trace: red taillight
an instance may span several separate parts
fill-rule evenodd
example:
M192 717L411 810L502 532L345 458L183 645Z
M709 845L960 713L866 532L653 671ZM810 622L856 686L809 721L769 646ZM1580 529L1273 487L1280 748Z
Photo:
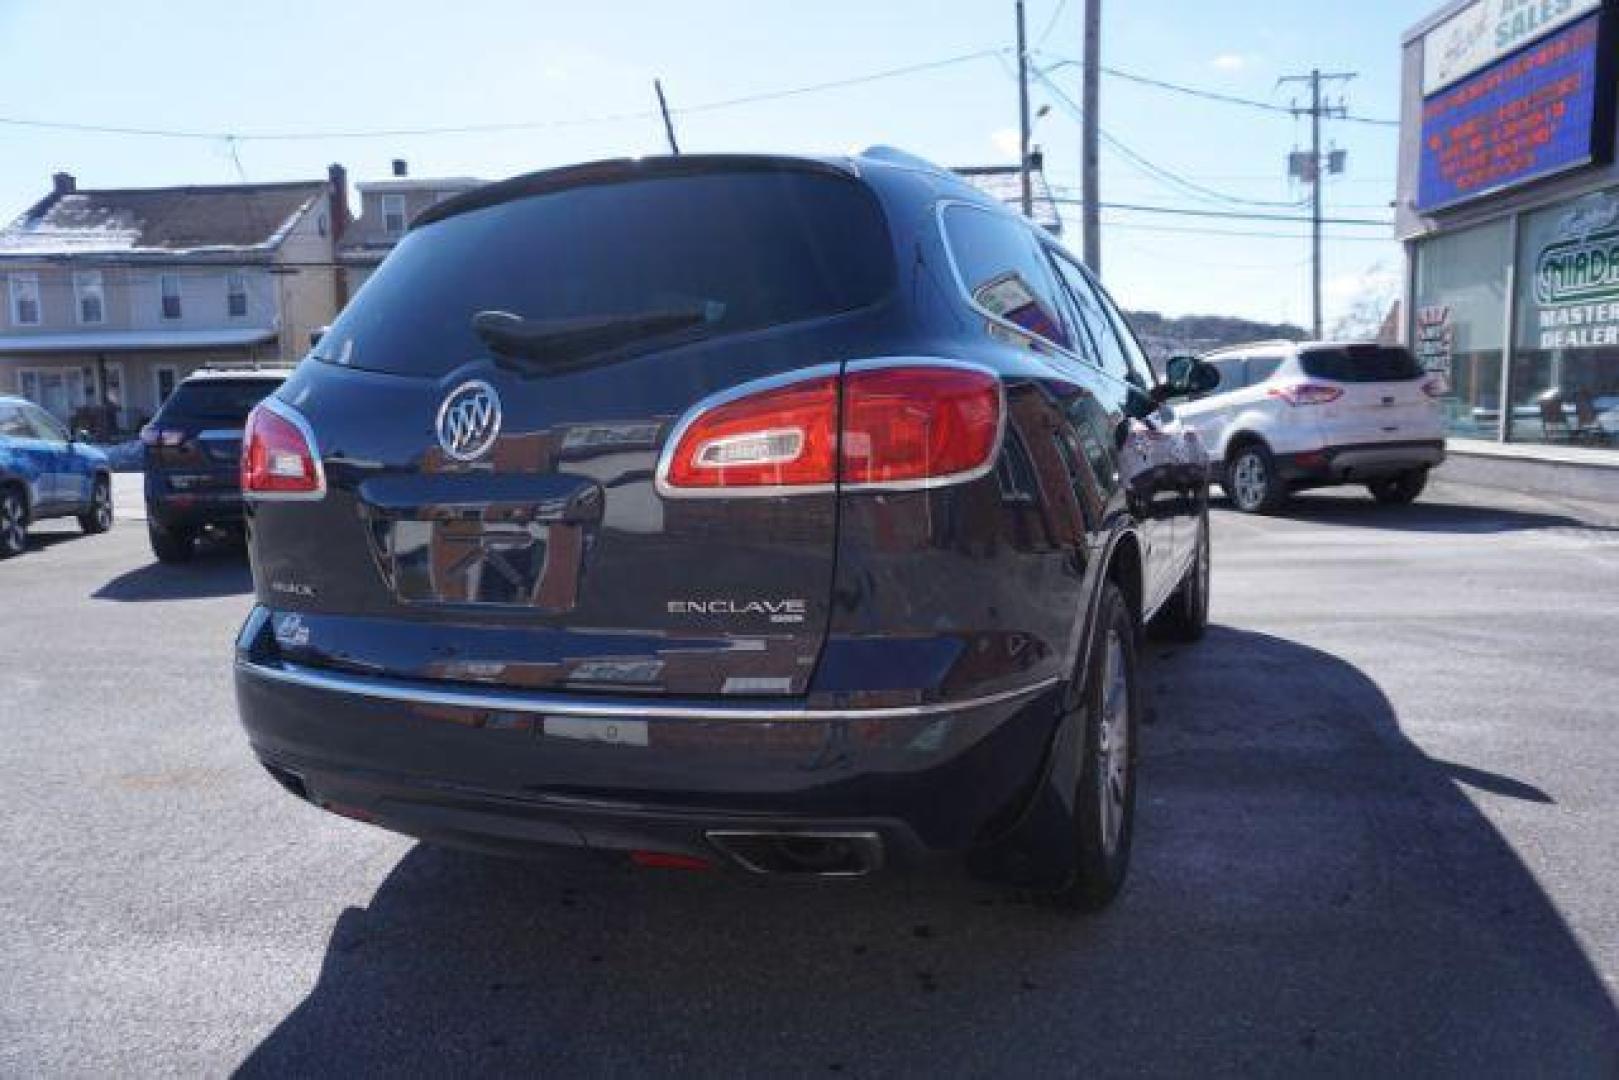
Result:
M1435 375L1424 381L1422 385L1423 392L1430 398L1440 398L1445 396L1450 392L1448 382L1443 376Z
M760 391L714 405L699 413L678 435L664 480L669 487L684 489L783 487L802 488L830 485L835 480L838 383L836 376L825 376Z
M262 402L249 415L244 429L241 463L241 486L244 494L262 498L315 498L324 494L324 481L317 454L310 438L296 422Z
M153 425L147 425L141 429L139 434L140 440L145 446L152 447L158 446L171 447L180 445L185 440L185 433L179 430L159 428Z
M1296 406L1325 404L1338 400L1344 393L1342 387L1309 383L1294 383L1271 388L1267 395L1286 401L1289 405Z
M851 487L908 487L968 478L994 461L1003 415L998 377L984 370L938 364L907 364L856 368L843 376L818 374L785 385L769 386L702 408L677 429L660 474L660 486L666 493L730 491L746 494L826 491L838 482Z
M850 486L922 483L960 478L990 464L997 448L1001 423L1000 381L992 374L975 369L927 366L898 366L853 371L845 377L841 465L841 482Z

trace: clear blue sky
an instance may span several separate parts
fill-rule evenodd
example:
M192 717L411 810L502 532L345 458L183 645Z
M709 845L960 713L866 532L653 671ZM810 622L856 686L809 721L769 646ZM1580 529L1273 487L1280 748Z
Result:
M584 159L663 151L662 130L651 118L575 122L646 110L652 103L651 79L660 75L676 109L1011 46L1012 0L608 0L600 3L362 0L244 4L174 0L146 4L0 0L0 116L111 125L251 133L362 130L501 122L557 122L559 126L517 132L267 142L164 139L0 127L0 217L11 218L44 192L57 168L74 172L85 188L320 177L328 162L342 161L356 180L382 177L392 157L407 157L414 175L501 176ZM1398 110L1398 35L1431 5L1394 0L1281 4L1257 0L1105 0L1104 63L1121 69L1284 105L1297 93L1275 86L1278 76L1318 67L1362 73L1345 91L1354 113L1392 119ZM1016 91L1005 61L985 57L902 77L676 117L683 149L835 152L886 142L950 165L1015 161ZM1104 231L1105 278L1125 305L1170 313L1227 313L1308 323L1306 227L1114 213ZM1289 200L1305 195L1286 180L1286 154L1309 136L1305 122L1104 78L1102 127L1137 153L1195 183L1246 199ZM1395 129L1330 123L1329 139L1349 153L1348 173L1328 187L1329 213L1387 219L1393 194ZM1401 253L1382 228L1339 228L1329 235L1328 326L1370 278L1398 273ZM1103 200L1221 209L1153 178L1104 148ZM1046 63L1080 53L1081 0L1029 0L1029 25ZM1034 103L1055 105L1035 132L1055 183L1078 185L1078 122L1037 82ZM1286 231L1299 238L1233 236L1165 229ZM1070 67L1052 75L1077 101L1078 71Z

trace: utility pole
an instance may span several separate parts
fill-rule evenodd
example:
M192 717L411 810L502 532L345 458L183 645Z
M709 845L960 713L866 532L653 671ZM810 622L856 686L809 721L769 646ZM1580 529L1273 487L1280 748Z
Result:
M1102 274L1100 222L1099 131L1101 0L1086 0L1083 49L1082 126L1082 211L1084 261L1099 280Z
M1016 30L1020 119L1019 170L1021 186L1021 205L1024 216L1033 219L1033 197L1030 170L1030 150L1031 128L1028 87L1028 57L1026 40L1024 0L1016 0Z
M654 79L654 85L671 153L678 156L680 153L670 113L661 83L661 79Z
M1343 168L1343 154L1334 151L1329 162L1323 162L1321 147L1321 122L1323 118L1340 118L1346 115L1346 109L1341 99L1336 105L1323 103L1321 90L1323 82L1335 81L1346 82L1358 76L1355 72L1325 73L1315 68L1307 75L1289 76L1278 79L1278 85L1295 82L1310 84L1310 105L1306 107L1294 105L1291 110L1294 116L1309 115L1311 119L1311 149L1307 155L1293 155L1290 172L1311 184L1312 194L1312 331L1314 339L1319 340L1324 337L1322 291L1323 244L1322 239L1323 195L1323 176L1328 171L1341 172Z

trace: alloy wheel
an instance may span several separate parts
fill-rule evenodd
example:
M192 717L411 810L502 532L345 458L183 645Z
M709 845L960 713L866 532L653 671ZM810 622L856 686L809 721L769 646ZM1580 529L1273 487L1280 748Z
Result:
M1232 470L1233 495L1240 508L1247 510L1257 507L1262 504L1267 494L1269 481L1265 464L1257 452L1248 450L1240 456Z
M1130 688L1124 646L1116 628L1107 633L1102 704L1098 735L1097 758L1101 781L1099 785L1099 811L1103 844L1109 854L1118 850L1126 812L1130 764L1129 726L1130 706Z
M0 554L12 555L22 552L26 545L26 529L21 501L15 494L9 493L0 498Z
M108 485L97 483L93 498L93 514L98 527L104 531L111 526L113 518L113 509Z

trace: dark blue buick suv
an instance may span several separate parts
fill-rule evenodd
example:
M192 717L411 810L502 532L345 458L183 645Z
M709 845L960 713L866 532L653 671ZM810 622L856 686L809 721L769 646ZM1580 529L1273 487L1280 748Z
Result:
M425 839L504 853L562 844L619 852L647 865L726 865L761 874L843 877L945 855L1080 909L1104 906L1122 885L1131 848L1142 681L1137 640L1148 622L1188 639L1203 633L1209 596L1206 454L1164 402L1207 386L1207 367L1178 358L1160 383L1118 310L1084 267L1051 237L945 171L893 150L840 159L699 155L600 162L526 175L469 192L428 209L283 387L252 412L243 438L242 477L257 603L237 639L239 711L255 752L282 786L320 807Z

